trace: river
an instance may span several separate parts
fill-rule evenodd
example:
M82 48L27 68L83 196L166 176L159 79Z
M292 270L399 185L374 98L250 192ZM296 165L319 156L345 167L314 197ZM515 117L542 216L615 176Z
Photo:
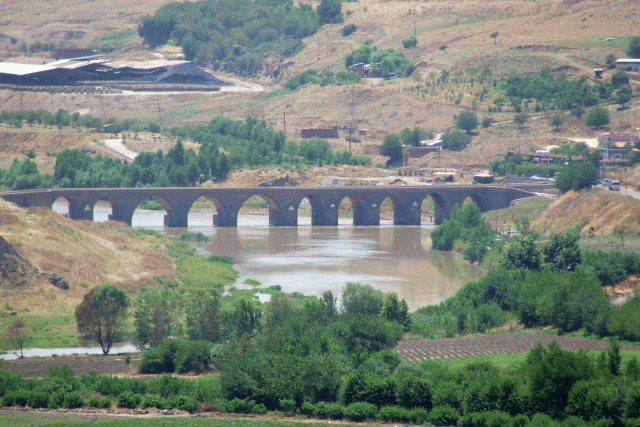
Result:
M134 227L152 228L175 238L185 232L202 233L209 238L209 242L189 242L203 255L229 256L235 260L234 268L240 273L235 286L239 288L253 288L243 283L249 279L260 282L259 288L279 285L284 292L297 292L320 297L328 289L338 298L347 282L367 284L384 292L395 292L401 299L405 299L410 309L415 310L426 305L438 304L456 293L466 282L475 280L483 274L482 269L463 261L458 253L431 250L430 234L434 224L419 226L394 226L392 222L382 220L380 226L352 226L352 218L340 218L338 227L329 226L313 227L309 216L299 216L299 227L269 227L267 215L239 215L237 227L213 227L211 212L190 212L188 228L166 228L162 226L165 212L137 209L132 221ZM110 209L109 205L95 207L95 221L107 220ZM57 210L65 209L53 206Z
M261 283L258 287L281 286L281 291L319 297L328 289L338 298L347 282L367 284L384 292L393 292L406 301L412 311L424 306L438 304L454 294L466 283L481 277L482 269L463 261L459 255L449 252L432 250L430 236L434 226L430 224L419 226L394 226L391 221L381 221L381 226L353 227L351 218L340 218L338 227L312 227L310 217L300 216L298 227L269 227L268 216L240 214L237 227L212 227L212 212L190 212L188 228L166 228L162 226L165 212L137 209L132 221L134 227L151 228L169 236L176 237L185 232L202 233L209 238L209 242L190 242L201 255L229 256L235 260L234 268L240 275L234 287L250 289L255 287L243 283L250 278ZM25 356L46 356L81 353L101 354L100 347L80 348L24 349ZM95 221L106 221L111 210L109 206L100 205L95 208ZM60 213L68 213L68 206L57 203L52 208ZM112 353L134 351L134 347L130 345L113 349ZM0 355L0 359L13 359L15 354Z

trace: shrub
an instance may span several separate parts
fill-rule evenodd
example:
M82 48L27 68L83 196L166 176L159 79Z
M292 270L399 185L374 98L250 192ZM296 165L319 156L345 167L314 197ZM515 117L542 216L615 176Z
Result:
M194 412L199 408L196 402L193 398L188 396L181 395L174 398L174 404L178 409L186 411L190 413Z
M361 402L355 402L348 405L345 409L344 413L346 418L356 422L374 419L376 415L377 411L377 406L373 404L369 403Z
M92 408L99 408L101 407L102 399L99 395L92 395L87 402L87 406L91 407Z
M402 44L404 48L409 48L413 47L417 45L417 38L414 36L412 36L402 40Z
M488 411L486 412L477 412L468 414L461 418L458 423L458 426L463 427L497 426L510 425L511 420L511 416L505 412L497 411Z
M306 401L304 403L303 401L300 411L301 413L309 417L315 415L316 407L316 405L310 402Z
M211 362L211 350L213 345L211 342L202 340L172 339L168 339L156 347L145 351L143 354L139 369L141 373L171 373L176 372L183 373L192 371L201 372L208 367Z
M282 410L289 415L291 415L295 414L296 410L296 404L295 400L291 399L280 399L279 401L279 405Z
M393 422L408 423L412 422L413 417L412 411L406 408L401 407L397 406L384 406L378 411L377 418L385 422Z
M3 406L7 407L14 406L20 406L27 407L29 402L31 394L28 390L14 390L9 392L4 395L2 400Z
M453 408L449 406L438 406L431 410L428 417L429 422L436 425L456 425L459 418L458 412Z
M66 394L62 406L66 408L72 409L77 408L84 406L84 401L78 392L72 392Z
M58 390L51 394L47 403L47 408L50 409L56 409L63 406L63 403L65 399L67 393L63 390Z
M117 407L130 408L132 409L135 408L140 404L142 399L140 395L130 391L126 391L121 393L117 397Z
M48 403L49 397L49 393L45 392L32 391L29 401L29 407L34 408L46 408Z
M351 23L352 24L345 25L342 30L342 33L343 37L346 37L352 34L353 33L357 30L357 26L355 24Z
M158 394L149 394L145 395L142 401L141 407L143 408L147 408L151 407L160 408L162 407L163 400L161 396Z
M344 418L345 412L343 406L337 403L319 402L316 405L315 415L319 418L326 419L340 419Z

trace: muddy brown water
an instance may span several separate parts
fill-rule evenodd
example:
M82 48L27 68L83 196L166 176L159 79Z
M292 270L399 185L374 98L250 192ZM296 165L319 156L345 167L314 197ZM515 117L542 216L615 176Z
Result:
M165 228L163 224L165 212L137 209L132 222L133 227L153 228L165 234L176 237L185 232L205 234L209 242L190 242L203 255L229 256L236 261L234 268L241 274L235 286L239 288L253 288L243 283L249 279L260 283L259 287L280 286L284 292L293 292L320 297L328 289L338 298L347 282L367 284L384 292L395 292L401 299L405 299L410 309L415 310L426 305L438 304L454 294L467 282L478 279L483 273L482 269L464 262L458 253L431 250L430 236L434 224L419 226L394 226L391 221L382 220L380 226L353 226L352 218L340 218L338 227L313 227L309 216L300 216L298 227L269 227L267 215L239 214L237 227L213 227L213 212L190 212L188 228ZM105 221L110 213L110 207L100 205L95 208L94 221ZM68 208L62 205L54 205L54 209L64 212Z

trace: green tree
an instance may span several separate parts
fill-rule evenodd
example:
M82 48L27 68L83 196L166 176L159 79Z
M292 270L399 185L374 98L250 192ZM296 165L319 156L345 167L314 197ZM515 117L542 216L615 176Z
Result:
M449 129L443 133L441 137L443 142L444 147L453 151L460 151L464 149L471 141L471 135L463 132L457 129Z
M478 127L478 120L476 115L473 111L469 110L464 110L460 112L456 118L455 123L457 128L463 130L467 133Z
M628 85L623 85L617 90L615 98L615 102L620 105L623 106L631 100L632 95L632 91L630 86Z
M579 233L579 229L573 228L563 233L552 233L548 242L544 245L542 250L544 262L553 264L558 270L567 271L575 271L576 267L580 264L581 260L580 250L578 245Z
M343 18L341 12L341 2L338 0L322 0L316 11L319 17L320 23L323 24L339 23L343 21Z
M363 285L359 283L348 282L345 287L342 294L342 302L343 312L348 314L371 315L380 315L383 305L384 294L380 291L375 289L369 285Z
M611 79L611 83L616 89L622 86L630 84L629 83L629 78L625 71L621 70L617 70L612 76Z
M490 38L493 38L494 40L494 44L498 43L497 42L498 32L494 32L490 34Z
M551 120L550 123L550 125L555 127L556 129L554 130L558 131L560 126L564 123L563 122L562 119L560 115L554 115Z
M500 263L507 269L524 269L536 271L540 270L541 264L541 255L540 251L536 246L532 236L528 235L513 243L507 248Z
M589 127L593 127L597 129L602 126L607 125L610 121L609 116L609 112L601 106L595 106L590 109L587 113L585 120L585 125Z
M181 316L182 302L178 296L166 289L161 292L155 291L142 291L138 299L137 308L134 314L134 324L136 329L135 344L140 348L144 348L148 346L155 347L171 336L178 336L182 334L182 329L179 322Z
M382 317L390 321L394 321L400 323L404 328L406 332L411 328L411 320L407 303L403 298L400 302L396 293L390 293L385 295L382 310L380 314Z
M563 168L556 174L555 181L555 185L562 194L570 190L577 191L590 187L596 184L599 178L599 171L592 163L573 163Z
M640 58L640 37L634 37L629 41L629 46L627 51L627 55L631 58Z
M514 116L513 120L518 126L522 128L529 118L528 114L524 113L519 113Z
M222 315L220 307L220 297L216 291L213 291L208 294L201 292L196 292L191 299L190 303L186 307L186 313L187 333L192 340L206 340L214 343L219 342L222 338L221 332L222 326Z
M96 287L87 293L81 303L76 307L75 312L78 332L92 336L101 346L104 355L108 354L119 333L123 330L126 320L127 314L127 310L129 303L128 298L124 290L111 284L104 284Z
M397 135L390 134L392 135L386 135L380 150L381 154L388 157L387 166L402 160L402 145Z
M581 380L590 380L594 375L594 368L588 355L583 352L562 351L556 342L552 342L549 346L549 351L543 356L541 361L536 364L531 371L529 380L532 406L534 410L548 414L556 418L561 417L564 409L567 404L570 390L574 384Z

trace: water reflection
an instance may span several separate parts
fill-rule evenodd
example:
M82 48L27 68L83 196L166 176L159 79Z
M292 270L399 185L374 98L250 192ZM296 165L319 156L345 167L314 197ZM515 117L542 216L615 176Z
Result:
M165 212L138 209L133 218L133 227L153 228L172 237L184 232L201 232L211 239L206 243L192 243L202 255L228 256L239 262L233 267L241 273L237 283L241 284L247 279L257 280L265 287L280 285L284 292L296 292L320 297L324 291L329 290L339 297L346 282L358 282L370 285L385 292L395 292L406 301L412 311L426 305L437 304L454 294L466 282L478 279L483 272L480 268L464 262L454 253L431 250L430 234L433 226L395 226L389 221L383 221L379 227L353 227L351 218L340 218L338 227L312 227L310 217L300 216L298 227L269 227L267 215L239 215L237 227L212 227L212 212L189 212L189 228L163 228ZM110 204L95 205L94 220L106 220L111 210Z
M235 228L191 227L187 229L168 228L163 230L166 234L176 236L186 231L201 232L211 238L209 243L192 243L205 253L231 257L239 262L233 267L240 272L239 284L248 279L258 280L265 287L280 285L284 292L296 292L320 297L324 291L330 290L338 297L347 282L357 282L369 284L385 292L394 292L406 300L411 310L430 304L437 304L452 295L466 282L477 279L483 272L477 267L461 262L459 256L448 252L435 252L430 249L430 235L432 228L427 226L394 226L389 223L376 227L355 227L345 222L337 227L313 227L309 224L296 227L272 227L252 223L251 215L243 218L245 225Z

